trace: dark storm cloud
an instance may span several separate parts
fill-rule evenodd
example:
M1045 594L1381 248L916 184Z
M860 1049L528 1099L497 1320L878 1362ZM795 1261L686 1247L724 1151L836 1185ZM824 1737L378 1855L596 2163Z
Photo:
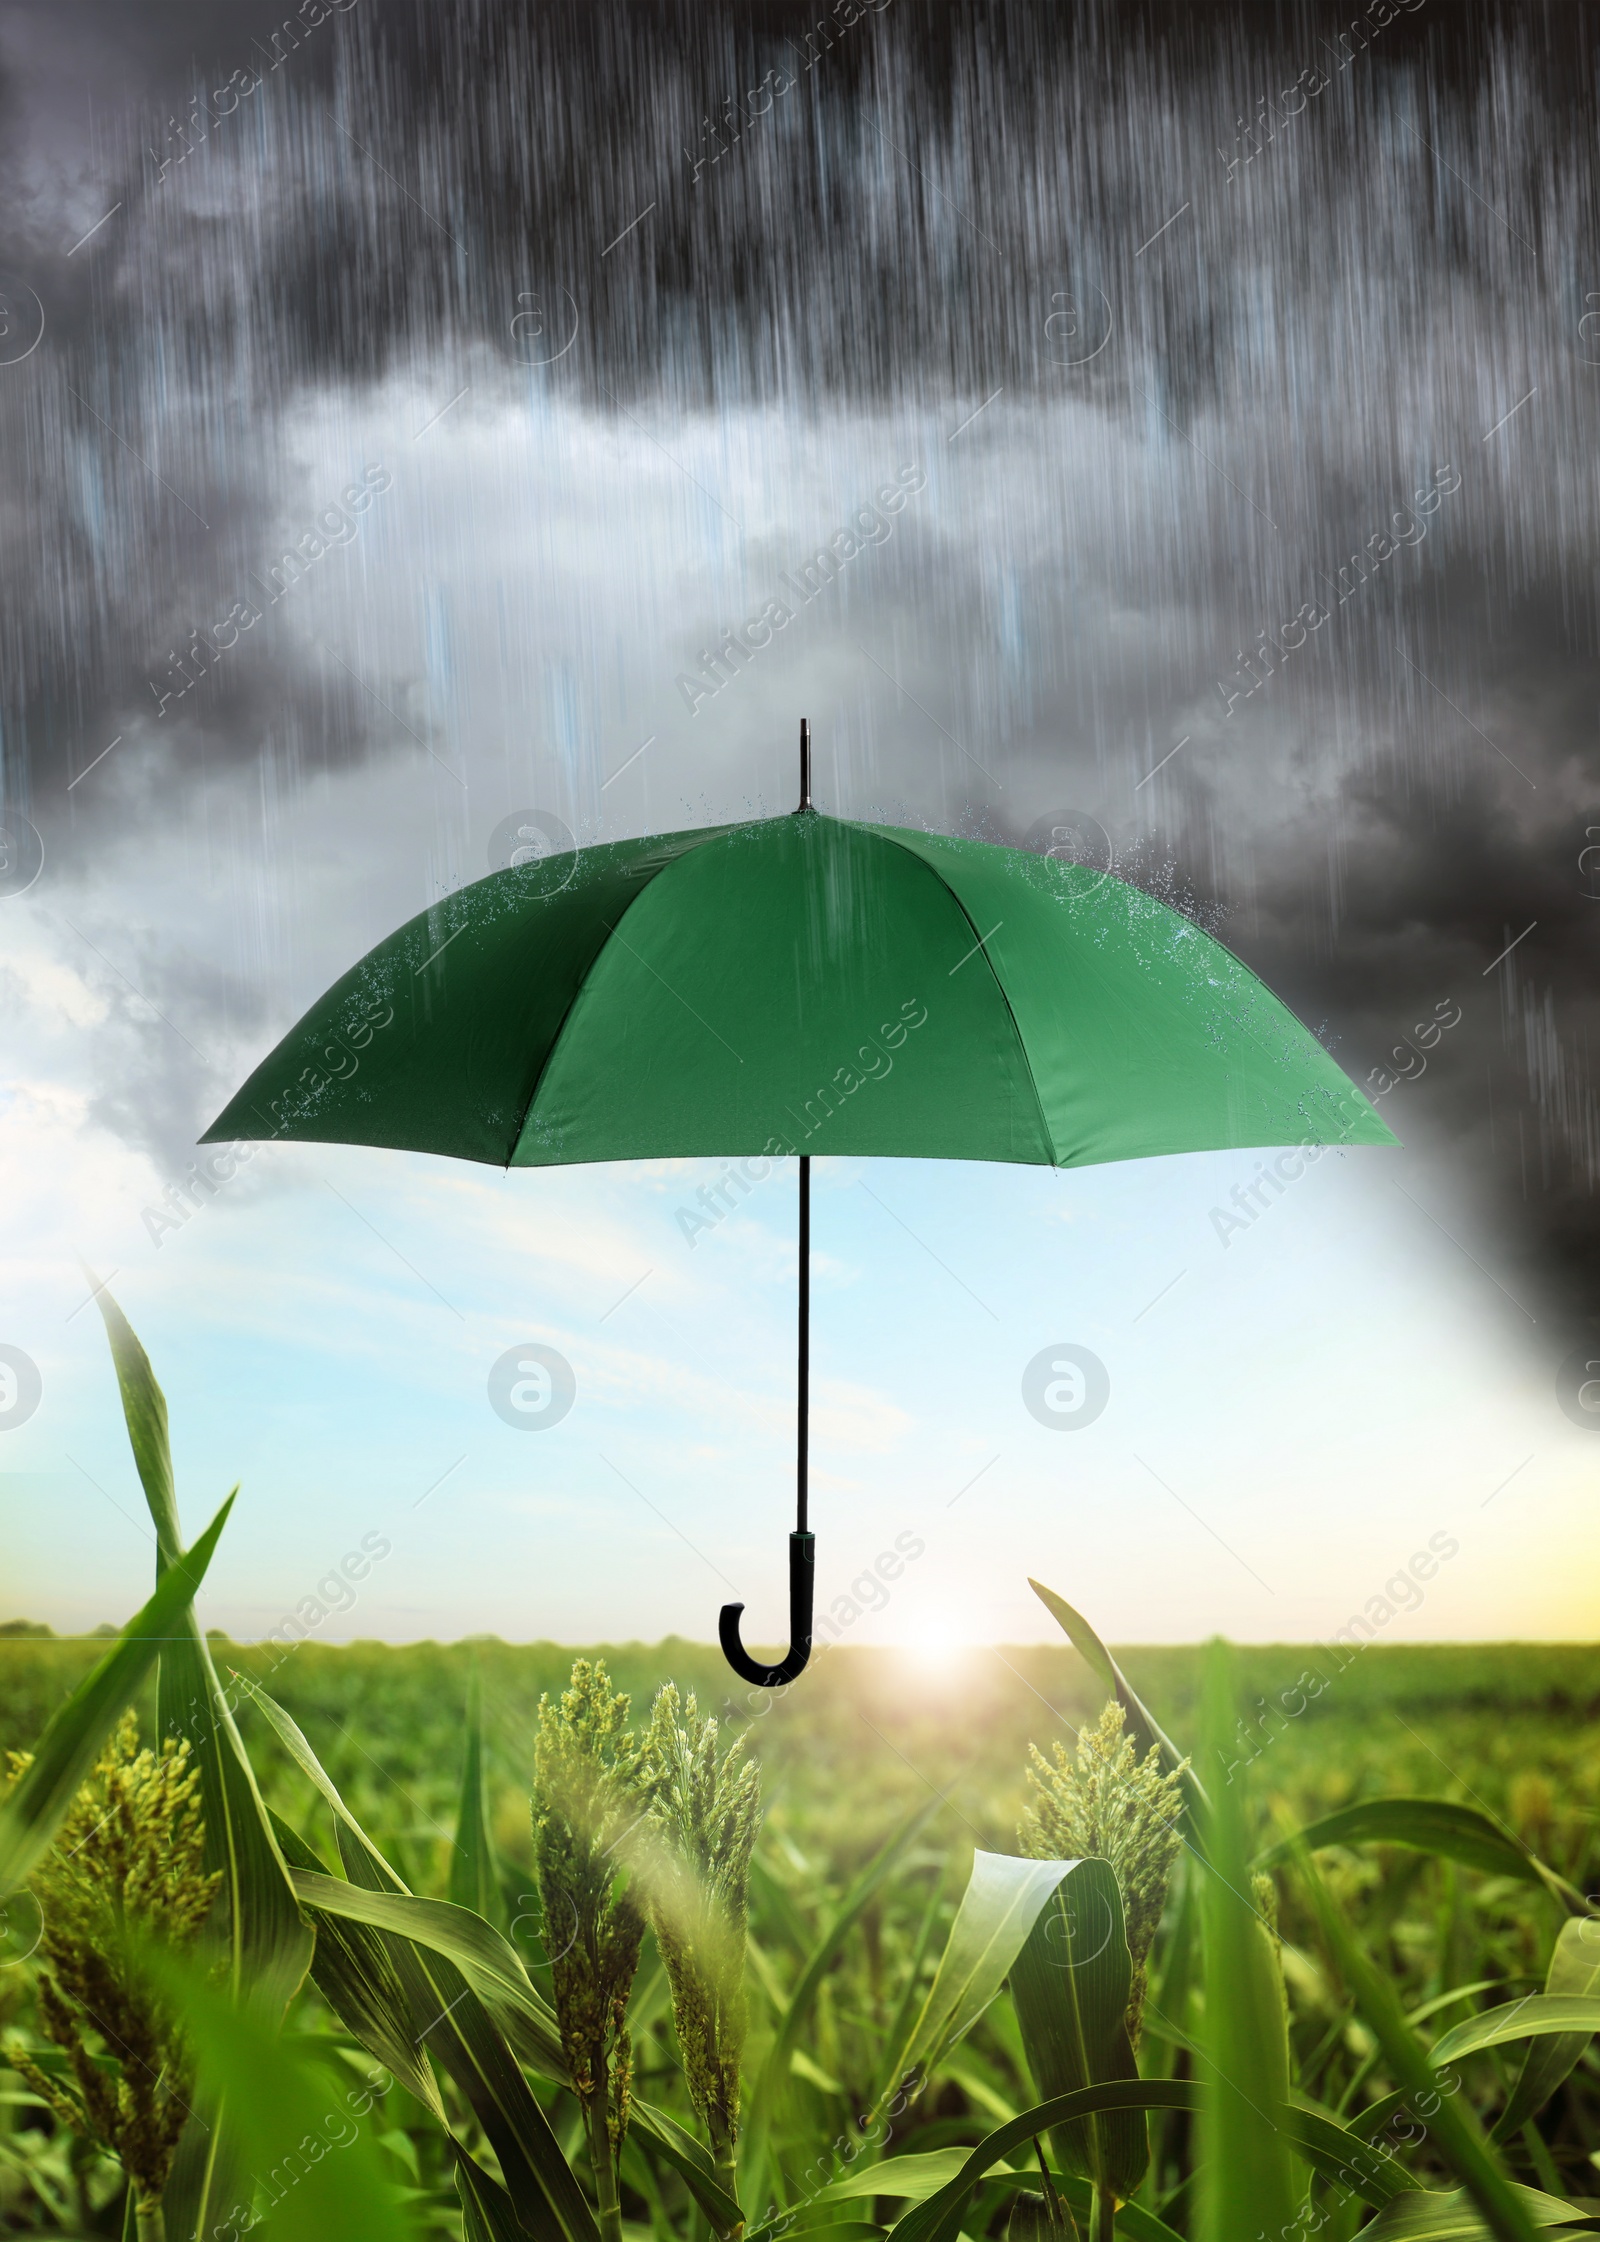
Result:
M1070 378L1106 412L1168 440L1201 413L1250 411L1236 443L1282 502L1323 522L1331 546L1364 534L1371 505L1416 470L1376 362L1391 352L1417 362L1426 320L1488 317L1496 360L1572 308L1533 298L1524 239L1572 265L1587 154L1553 50L1478 46L1476 70L1431 0L1383 1L1357 37L1330 10L1291 16L1269 45L1225 13L1154 40L1139 17L1020 10L974 23L899 1L841 0L833 9L543 10L467 5L415 15L370 0L303 0L300 10L150 10L147 39L111 8L60 8L29 31L26 93L40 111L13 173L4 239L47 305L51 346L0 386L10 457L23 462L9 655L11 784L64 787L75 733L91 745L144 699L138 672L203 619L202 592L250 567L280 498L282 421L306 385L369 382L394 369L490 347L511 371L540 324L577 327L558 381L595 403L658 393L679 410L710 400L1056 392ZM1193 553L1145 540L1150 592L1201 591L1242 635L1290 586L1261 506L1213 540L1198 586ZM1536 176L1493 179L1504 216L1450 185L1429 148L1442 136L1463 177L1484 176L1507 124L1544 150ZM99 126L76 167L65 154L85 75L104 84L132 43L139 104ZM1105 316L1118 346L1077 371L1076 333ZM212 746L254 754L259 738L219 720ZM1328 83L1313 104L1301 82L1322 56ZM115 212L68 258L69 231ZM86 165L70 225L60 188Z
M6 15L3 263L45 302L47 343L0 378L6 795L87 850L106 811L69 785L115 735L145 743L153 802L196 770L311 770L415 748L360 688L271 621L164 709L161 682L325 499L288 469L297 400L483 359L542 398L670 420L707 404L866 411L947 398L1035 417L1038 480L1060 476L1055 413L1077 400L1116 457L1157 467L1137 489L1108 466L1092 506L1020 559L1001 520L946 542L874 617L1005 761L1006 806L974 786L972 816L1017 839L1055 802L1099 816L1124 870L1222 917L1221 933L1317 1024L1358 1081L1443 997L1463 1005L1462 1026L1386 1104L1404 1138L1446 1153L1457 1197L1434 1210L1470 1243L1485 1227L1551 1320L1587 1313L1597 1247L1591 882L1577 865L1596 806L1596 394L1595 34L1579 14L1514 24L1440 0L1269 12L1013 8L974 15L896 0L780 8L180 6L107 5ZM192 1029L262 997L150 956L151 995ZM145 1143L191 1133L158 1054L110 1116ZM1370 558L1446 460L1462 480L1414 544ZM571 308L573 347L542 373L527 338ZM1285 664L1283 630L1312 600L1329 619ZM1371 563L1346 603L1331 583L1359 552ZM920 808L904 759L883 781Z

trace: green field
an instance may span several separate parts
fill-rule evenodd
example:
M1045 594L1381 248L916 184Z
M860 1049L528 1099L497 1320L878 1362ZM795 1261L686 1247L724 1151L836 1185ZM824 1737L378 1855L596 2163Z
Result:
M839 2242L866 2242L906 2207L894 2199L811 2200L861 2159L970 2146L1040 2098L1014 2010L1003 1993L954 2046L884 2140L862 2149L860 2132L937 1966L977 1848L1015 1854L1029 1743L1048 1750L1097 1716L1106 1692L1069 1645L961 1652L938 1664L891 1652L839 1647L757 1718L711 1647L671 1642L596 1651L642 1719L661 1683L673 1679L760 1761L764 1811L751 1872L745 2082L765 2081L758 2211L812 2202L791 2232L833 2221ZM1365 1799L1410 1795L1459 1801L1502 1824L1581 1894L1600 1886L1600 1650L1518 1645L1403 1649L1377 1644L1344 1665L1318 1650L1260 1647L1236 1654L1237 1703L1256 1728L1215 1756L1224 1789L1249 1795L1250 1843ZM480 1900L548 1994L530 1810L539 1698L565 1686L574 1653L554 1645L239 1646L211 1638L218 1674L255 1679L296 1721L357 1819L413 1892L441 1896L461 1887L459 1829L472 1677L481 1702L483 1799L495 1884ZM1539 1885L1405 1848L1354 1843L1321 1854L1323 1872L1369 1957L1413 2014L1469 1987L1420 2021L1423 2038L1541 1985L1564 1908ZM1292 1872L1276 1875L1295 2078L1317 2107L1349 2117L1391 2098L1395 2071L1351 1994ZM119 2233L121 2173L42 2109L13 2071L0 2136L0 2218L10 2231ZM1182 1855L1155 1950L1140 2068L1147 2077L1203 2077L1206 2009L1192 1950L1198 1855ZM1538 2121L1504 2144L1505 2167L1520 2181L1579 2200L1600 2193L1600 2074L1585 2051ZM419 2224L458 2234L462 2217L443 2125L398 2084L382 2100L376 2157ZM103 1645L0 1637L0 1747L28 1747ZM1156 2115L1152 2163L1115 2231L1197 2233L1194 2126L1183 2112ZM694 2131L657 1943L648 1935L631 1999L636 2086ZM238 1719L266 1801L329 1867L337 1866L332 1816L253 1704ZM1202 1655L1192 1649L1128 1649L1119 1656L1134 1690L1177 1743L1198 1754ZM701 2237L711 2230L677 2177L630 2143L622 2156L620 2214L626 2230ZM1447 2191L1456 2183L1432 2129L1410 2112L1379 2131L1409 2185ZM1375 2207L1301 2166L1296 2231L1354 2234ZM1524 2051L1515 2044L1464 2063L1465 2097L1492 2123ZM312 1983L290 2008L290 2029L310 2048L357 2045ZM580 2173L586 2161L576 2096L534 2079L536 2094ZM1008 2180L981 2191L965 2214L966 2233L1004 2233L1018 2189ZM492 2173L498 2160L469 2100L445 2080L451 2126ZM28 1962L0 1976L0 2017L33 2038ZM139 1704L148 1734L155 1702L148 1682Z
M748 1734L763 1766L769 1833L799 1843L827 1881L842 1885L903 1817L936 1791L950 1801L936 1834L955 1856L963 1843L1011 1850L1030 1741L1046 1749L1097 1713L1104 1693L1068 1644L965 1651L937 1664L907 1654L842 1646L819 1653L810 1672L758 1718L715 1647L672 1641L592 1650L640 1708L667 1679L697 1694L703 1711ZM1600 1647L1527 1645L1373 1646L1346 1664L1315 1646L1261 1646L1236 1651L1241 1715L1255 1712L1261 1748L1246 1770L1257 1810L1306 1820L1360 1797L1405 1791L1475 1801L1499 1816L1584 1890L1600 1879ZM577 1651L553 1644L355 1645L238 1646L213 1638L218 1669L246 1672L292 1713L361 1820L400 1849L420 1890L442 1888L461 1777L461 1724L471 1672L479 1673L496 1843L509 1868L529 1860L533 1737L540 1694L561 1689ZM28 1746L102 1645L0 1636L0 1751ZM1187 1749L1197 1733L1200 1654L1191 1648L1129 1648L1117 1653L1137 1692ZM306 1825L310 1800L262 1723L245 1720L252 1753L274 1806ZM1311 1667L1328 1685L1303 1711L1259 1724Z

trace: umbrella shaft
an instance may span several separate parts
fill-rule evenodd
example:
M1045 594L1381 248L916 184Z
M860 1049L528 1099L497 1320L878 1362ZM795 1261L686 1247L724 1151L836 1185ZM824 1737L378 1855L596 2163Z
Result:
M799 1165L799 1279L798 1338L797 1533L808 1532L809 1315L810 1301L810 1156L801 1155Z

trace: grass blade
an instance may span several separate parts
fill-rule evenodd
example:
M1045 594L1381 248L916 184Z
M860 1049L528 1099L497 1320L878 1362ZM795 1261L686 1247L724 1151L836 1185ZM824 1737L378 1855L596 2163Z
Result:
M1029 1584L1100 1680L1124 1709L1127 1730L1143 1751L1158 1747L1173 1768L1183 1766L1185 1757L1160 1726L1133 1689L1119 1665L1087 1620L1053 1591L1030 1577ZM1192 1796L1203 1804L1206 1793L1191 1765L1185 1768L1184 1781Z
M520 2221L542 2242L600 2242L594 2215L542 2109L534 2098L508 2044L465 1977L453 1965L413 1942L391 1937L390 1950L411 2003L418 2044L424 2044L465 2095L494 2149Z
M1311 1850L1368 1843L1392 1845L1433 1854L1487 1874L1508 1876L1543 1886L1576 1914L1590 1912L1583 1896L1506 1829L1475 1808L1444 1800L1404 1796L1364 1800L1329 1814L1262 1852L1256 1865L1266 1867L1285 1859L1302 1845Z
M468 2101L495 2150L517 2217L538 2242L599 2242L594 2215L496 2017L456 1959L494 1984L503 2017L521 2016L536 2046L544 2034L543 2015L560 2051L554 2020L528 1981L519 1955L492 1925L447 1902L423 1899L409 1893L345 1803L296 1723L261 1690L253 1690L254 1700L332 1811L348 1882L312 1869L294 1871L296 1890L309 1889L319 1913L362 1924L376 1935L402 1998L402 2015L383 2020L387 2035L402 2034L446 2070ZM554 2075L566 2079L564 2061Z
M1322 2178L1379 2209L1408 2191L1414 2185L1390 2153L1375 2147L1332 2118L1297 2105L1278 2112L1278 2122L1288 2141Z
M920 2153L907 2153L887 2159L869 2167L855 2169L822 2189L809 2199L808 2208L824 2207L839 2202L882 2197L921 2202L957 2177L971 2152L955 2147Z
M1281 1982L1269 1932L1252 1895L1243 1785L1222 1785L1207 1814L1199 1903L1204 1971L1204 2003L1200 2045L1204 2058L1200 2232L1205 2242L1235 2242L1239 2235L1287 2233L1298 2212L1294 2174L1277 2114L1288 2098L1289 2058ZM1218 1641L1206 1653L1202 1757L1211 1766L1233 1732L1237 1711L1231 1652Z
M1444 2066L1472 2053L1533 2037L1576 2036L1581 2054L1583 2044L1600 2028L1600 1998L1589 1996L1534 1996L1488 2010L1447 2032L1430 2051L1434 2066Z
M1048 2100L1025 2111L992 2132L966 2158L955 2178L903 2215L891 2231L897 2242L953 2242L976 2188L1005 2156L1040 2136L1100 2114L1121 2111L1145 2111L1157 2108L1195 2110L1200 2098L1193 2082L1130 2079L1104 2084Z
M451 1857L448 1894L450 1901L503 1928L503 1898L498 1879L488 1814L482 1737L480 1677L475 1667L469 1681L466 1717L466 1749L454 1847Z
M368 1856L379 1879L377 1888L408 1889L348 1808L322 1766L307 1739L288 1713L260 1688L243 1675L235 1675L238 1682L262 1712L293 1759L333 1811L337 1822L356 1839L364 1854Z
M1418 2099L1415 2104L1428 2118L1438 2149L1476 2203L1490 2234L1500 2242L1532 2242L1537 2231L1520 2196L1498 2164L1472 2112L1451 2095L1441 2093L1429 2053L1408 2026L1396 1992L1362 1952L1307 1850L1299 1856L1298 1867L1332 1956L1365 2021L1379 2043L1394 2079Z
M809 2200L808 2211L846 2201L876 2198L922 2202L958 2175L971 2153L964 2148L954 2148L895 2157L830 2185ZM1172 2227L1138 2205L1126 2204L1118 2212L1118 2230L1132 2242L1182 2242ZM1088 2215L1092 2210L1092 2190L1086 2182L1074 2176L1051 2172L1051 2181L1073 2210ZM1021 2191L1032 2191L1040 2185L1040 2173L1035 2165L1013 2170L991 2168L985 2177ZM801 2229L784 2228L785 2242L797 2242ZM827 2225L812 2231L829 2234L839 2230ZM750 2242L764 2242L760 2229L749 2238ZM1007 2242L1011 2242L1014 2228L1008 2228Z
M1540 2039L1530 2044L1507 2105L1490 2138L1507 2139L1542 2108L1580 2060L1591 2034L1580 2030L1568 2035ZM1600 1926L1587 1918L1570 1920L1562 1926L1547 1971L1545 1994L1550 1998L1600 1997Z
M1461 2192L1414 2191L1398 2198L1362 2231L1362 2242L1490 2242L1494 2232L1469 2194ZM1514 2191L1535 2230L1548 2242L1587 2231L1570 2225L1573 2208L1537 2191L1518 2186Z
M975 2192L988 2179L1030 2190L1039 2184L1035 2168L1003 2169L1001 2161L1045 2134L1103 2113L1167 2111L1195 2115L1203 2109L1203 2090L1194 2081L1133 2078L1051 2098L1008 2121L972 2150L957 2148L901 2155L851 2173L809 2198L807 2210L873 2197L911 2199L913 2207L891 2230L898 2242L931 2242L954 2234ZM1389 2160L1334 2122L1286 2105L1274 2113L1285 2137L1314 2168L1344 2185L1364 2201L1380 2206L1398 2197ZM1144 2208L1128 2202L1117 2210L1117 2227L1135 2242L1173 2242L1173 2230ZM1052 2173L1052 2180L1077 2210L1092 2208L1091 2190L1075 2176ZM790 2231L786 2218L754 2227L747 2242L769 2242Z
M639 2135L648 2140L652 2149L680 2175L717 2235L735 2233L744 2223L743 2209L718 2178L716 2165L708 2150L672 2117L636 2096L632 2097L630 2140Z
M58 1709L34 1750L32 1764L0 1807L0 1895L13 1891L25 1881L48 1848L79 1787L91 1772L105 1740L161 1655L166 1642L203 1579L234 1501L231 1494L194 1547L162 1576L152 1596L128 1624L117 1641Z
M454 2157L456 2183L462 2206L462 2242L526 2242L525 2231L517 2217L515 2207L508 2192L488 2174L453 2136L449 2143Z

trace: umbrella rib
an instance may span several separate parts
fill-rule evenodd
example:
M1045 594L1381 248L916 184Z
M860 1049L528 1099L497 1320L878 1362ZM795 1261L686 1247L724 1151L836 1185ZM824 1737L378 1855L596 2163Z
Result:
M953 978L955 973L974 955L983 950L988 942L1003 926L1004 921L997 921L993 927L972 946L949 972L948 977Z
M1006 1013L1034 1098L1042 1140L1048 1154L1047 1164L1057 1168L1062 1165L1034 1072L1031 1057L1007 990L998 973L985 945L998 927L992 928L989 935L980 935L976 922L962 898L933 864L885 828L874 827L878 837L908 856L935 880L965 920L983 957Z
M508 1147L505 1166L508 1172L542 1087L603 947L601 944L583 968L558 1028L551 1039L522 1109ZM632 908L649 886L695 847L705 844L697 840L654 870L627 901L625 909ZM611 922L602 920L610 933L617 933ZM715 838L718 829L711 829L705 839ZM635 867L630 867L626 877L635 877ZM646 837L646 845L653 837Z

